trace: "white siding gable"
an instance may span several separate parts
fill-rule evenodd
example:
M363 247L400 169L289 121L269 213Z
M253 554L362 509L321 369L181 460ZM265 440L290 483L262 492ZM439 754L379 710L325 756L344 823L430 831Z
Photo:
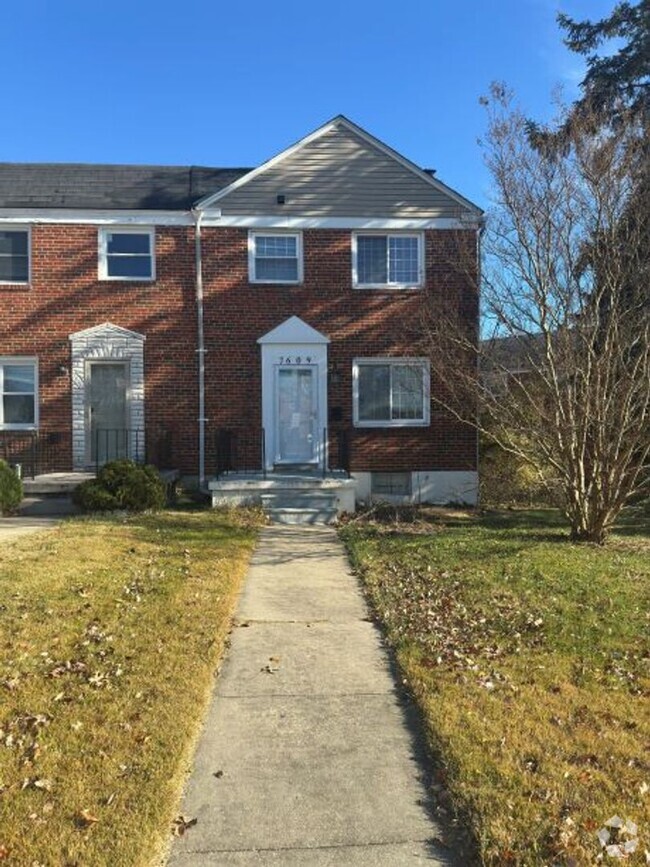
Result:
M477 214L478 210L439 182L433 182L390 151L342 118L325 126L322 133L313 135L263 166L249 179L243 178L229 191L215 198L223 216L252 216L261 215L293 217L349 217L430 219L437 218L457 218L464 214ZM278 204L278 195L285 196L285 204Z

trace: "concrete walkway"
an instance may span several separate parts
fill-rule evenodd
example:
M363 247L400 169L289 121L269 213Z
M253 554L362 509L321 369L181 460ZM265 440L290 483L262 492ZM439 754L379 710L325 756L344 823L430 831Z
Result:
M351 575L343 548L332 528L275 526L263 530L240 601L231 647L219 678L181 810L186 819L196 818L198 822L174 842L169 867L211 867L215 865L338 865L388 867L425 863L451 865L450 853L440 841L442 832L429 813L421 746L417 742L412 712L399 696L378 631L370 621L355 578Z
M49 529L60 523L61 517L43 516L26 516L18 515L10 517L0 517L0 543L11 540L20 536Z

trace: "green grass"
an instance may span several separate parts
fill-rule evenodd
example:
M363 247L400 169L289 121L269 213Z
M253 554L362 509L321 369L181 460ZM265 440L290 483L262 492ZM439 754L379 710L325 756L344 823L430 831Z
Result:
M256 535L257 515L246 512L169 512L145 516L72 520L53 531L0 545L0 861L18 865L135 867L152 863L169 839L179 796L229 629L231 616Z
M632 515L605 548L570 545L559 515L551 511L490 513L482 516L423 508L396 518L394 510L350 522L341 532L378 618L382 622L406 679L423 712L433 750L456 807L471 827L485 865L589 865L602 850L595 834L614 813L638 824L638 850L626 863L645 863L644 849L650 849L650 760L648 644L650 573L650 537L644 516Z

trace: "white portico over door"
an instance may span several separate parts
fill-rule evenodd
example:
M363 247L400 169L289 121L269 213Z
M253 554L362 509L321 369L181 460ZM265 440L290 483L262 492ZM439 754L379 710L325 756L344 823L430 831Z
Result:
M327 346L329 339L296 316L292 316L274 329L258 339L262 355L262 421L265 433L267 470L277 466L308 465L321 469L326 459L325 429L327 424Z

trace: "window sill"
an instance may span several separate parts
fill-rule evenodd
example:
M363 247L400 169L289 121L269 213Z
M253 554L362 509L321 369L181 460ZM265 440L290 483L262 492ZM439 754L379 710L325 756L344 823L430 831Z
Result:
M419 291L424 288L424 284L353 284L353 289L358 290L401 291Z
M249 283L252 285L258 285L265 286L263 285L274 286L300 286L304 285L304 281L300 280L293 281L285 280L272 281L270 280L257 280L249 277Z
M392 429L415 428L425 428L430 426L429 420L422 420L420 421L378 421L374 422L368 421L355 421L353 424L354 428L361 429Z
M150 285L156 283L156 278L128 277L120 277L98 276L98 282L115 283L136 283Z

